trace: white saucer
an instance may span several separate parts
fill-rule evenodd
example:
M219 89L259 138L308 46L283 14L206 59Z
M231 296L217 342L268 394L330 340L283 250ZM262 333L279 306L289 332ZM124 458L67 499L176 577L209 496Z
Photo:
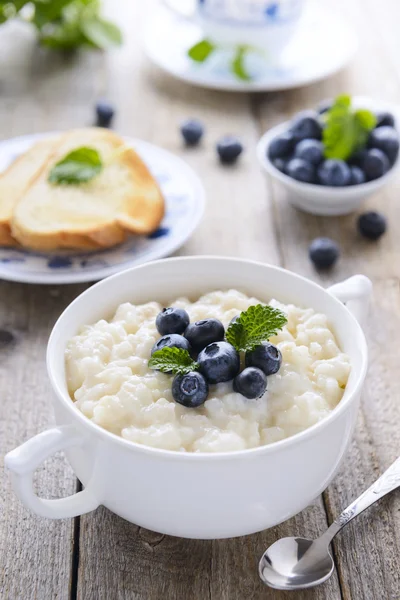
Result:
M143 159L158 182L166 201L166 215L158 230L149 236L133 236L123 244L116 247L95 252L86 252L63 250L46 253L33 252L20 248L10 248L0 247L0 279L27 283L48 284L64 284L98 280L134 265L164 257L174 252L189 238L201 219L204 209L204 189L198 177L184 161L165 150L142 141L126 138ZM34 142L48 134L42 134L15 138L0 142L0 172L17 156L28 149Z
M156 11L152 11L145 33L145 48L150 59L159 67L171 75L197 86L222 90L247 92L283 90L297 87L315 82L331 75L346 65L357 49L357 37L354 31L340 15L327 9L322 2L314 1L309 2L298 31L282 55L279 64L268 65L265 59L255 54L249 56L248 67L254 78L250 81L240 81L229 70L229 57L225 51L220 50L202 64L193 63L187 56L187 50L204 37L199 27L194 23L175 14L163 6L159 6Z

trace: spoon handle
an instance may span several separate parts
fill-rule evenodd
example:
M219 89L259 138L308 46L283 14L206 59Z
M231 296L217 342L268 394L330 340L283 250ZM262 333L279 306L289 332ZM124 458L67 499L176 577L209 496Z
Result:
M400 486L400 456L369 488L348 506L338 517L321 537L329 543L338 532L354 518L360 514L366 509L384 496Z

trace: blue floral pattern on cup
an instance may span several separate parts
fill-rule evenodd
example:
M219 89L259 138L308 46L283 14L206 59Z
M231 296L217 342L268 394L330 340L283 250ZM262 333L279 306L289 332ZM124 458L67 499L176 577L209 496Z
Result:
M303 0L205 0L198 0L198 8L203 18L226 25L233 26L265 26L269 24L282 24L297 19L303 4Z

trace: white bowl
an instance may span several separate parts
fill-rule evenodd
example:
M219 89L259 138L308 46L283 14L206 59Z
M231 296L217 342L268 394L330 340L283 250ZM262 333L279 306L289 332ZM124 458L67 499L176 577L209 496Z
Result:
M274 179L281 182L288 192L287 198L289 202L301 210L315 215L328 216L346 215L355 211L370 196L381 189L394 175L399 165L400 159L400 154L391 168L383 177L363 184L341 187L325 186L300 182L279 171L272 163L268 156L268 148L273 139L288 130L291 121L287 121L267 131L261 138L257 147L257 155L262 168ZM353 105L371 109L371 99L353 98ZM396 108L385 106L381 104L373 103L374 110L388 110L395 114ZM397 131L399 120L396 115Z
M367 366L367 349L365 339L357 319L365 313L371 289L371 282L361 274L327 291L309 280L282 269L250 261L215 257L185 257L153 262L127 270L102 281L87 290L66 309L55 325L48 344L47 367L54 393L54 405L57 427L41 433L7 455L4 463L11 471L15 491L24 504L39 515L52 518L65 518L87 513L102 504L118 515L136 524L162 533L191 538L223 538L253 533L275 525L302 510L326 488L338 469L350 443ZM75 406L68 393L65 376L64 355L66 344L81 326L109 316L121 302L142 303L153 299L165 302L181 294L194 298L208 291L233 287L265 300L273 296L285 302L292 302L324 312L330 320L342 349L351 357L352 369L342 400L327 418L299 434L270 445L247 450L212 454L169 451L136 444L106 431L85 417ZM63 499L49 500L36 497L32 487L33 472L48 456L63 449L75 473L85 487L84 491Z

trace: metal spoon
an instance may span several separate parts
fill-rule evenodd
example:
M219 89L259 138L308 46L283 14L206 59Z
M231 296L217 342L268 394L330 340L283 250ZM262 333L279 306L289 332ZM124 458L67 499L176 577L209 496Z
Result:
M259 563L259 574L263 582L272 588L284 590L293 590L313 587L322 583L330 577L334 569L334 563L329 549L329 545L334 537L343 527L367 508L384 496L400 486L400 456L384 473L380 478L346 509L342 513L321 536L314 541L309 539L296 537L282 538L270 546L263 555Z

